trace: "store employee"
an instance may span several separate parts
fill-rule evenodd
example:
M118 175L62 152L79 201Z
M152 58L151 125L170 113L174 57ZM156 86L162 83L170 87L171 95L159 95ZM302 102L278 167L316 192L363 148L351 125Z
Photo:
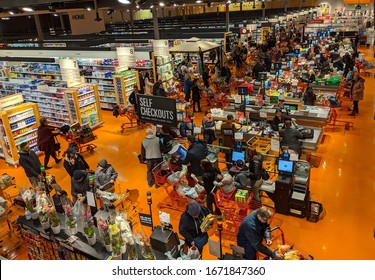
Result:
M284 127L285 119L283 115L282 116L282 111L279 109L276 110L276 115L273 119L271 125L271 126L274 131L278 131L279 129L279 124L282 124L283 129Z

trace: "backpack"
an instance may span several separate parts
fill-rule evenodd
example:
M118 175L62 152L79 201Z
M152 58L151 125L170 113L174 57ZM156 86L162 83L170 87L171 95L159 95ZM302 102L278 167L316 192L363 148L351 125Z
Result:
M303 139L312 139L314 136L314 130L309 128L304 128L299 130L301 134Z
M339 107L341 104L337 99L336 97L332 96L328 96L327 98L331 105L331 107Z

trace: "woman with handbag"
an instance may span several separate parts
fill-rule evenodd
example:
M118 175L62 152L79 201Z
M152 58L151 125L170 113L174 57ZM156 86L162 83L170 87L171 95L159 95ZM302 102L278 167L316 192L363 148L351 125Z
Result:
M58 159L55 152L60 150L60 143L59 143L55 141L55 137L59 134L57 131L59 129L48 126L48 122L47 118L42 117L40 120L40 124L41 124L38 128L37 135L38 133L37 140L37 145L40 151L43 151L45 154L44 162L44 166L46 170L51 168L53 168L48 166L48 164L50 156L52 156L57 164L63 159Z

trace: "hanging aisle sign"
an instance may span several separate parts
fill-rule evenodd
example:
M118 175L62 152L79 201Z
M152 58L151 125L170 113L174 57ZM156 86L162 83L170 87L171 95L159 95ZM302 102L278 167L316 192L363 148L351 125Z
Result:
M123 68L123 70L128 70L129 67L134 67L136 66L135 57L135 52L133 47L118 47L117 49L116 47L118 62L119 60L119 67Z
M137 99L138 115L141 122L177 127L177 119L176 104L176 100L172 98L157 96L141 94L137 94Z
M68 13L69 15L70 24L72 32L72 35L79 35L84 34L97 33L105 31L105 21L103 18L102 11L98 9L98 14L99 18L96 18L96 11L90 11L80 10L78 11L73 11Z
M169 56L169 47L168 40L153 40L153 46L154 56Z
M77 61L74 59L65 58L67 59L59 59L59 64L63 82L64 81L67 82L68 86L69 87L77 85L82 83L82 79L81 79Z

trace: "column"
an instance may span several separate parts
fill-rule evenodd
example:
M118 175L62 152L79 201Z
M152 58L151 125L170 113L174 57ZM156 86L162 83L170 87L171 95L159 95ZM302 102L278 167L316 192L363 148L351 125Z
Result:
M63 16L62 14L59 15L60 21L60 23L62 31L65 31L65 25L64 21Z
M265 4L264 0L262 0L262 7L261 5L262 9L262 15L263 19L265 16L265 12L266 8L265 10Z
M35 17L34 18L37 30L39 42L43 42L44 41L44 37L41 25L40 19L38 14L37 14L33 16Z
M226 3L226 31L228 32L230 31L229 20L229 5L230 4Z
M157 11L155 7L154 6L152 10L153 18L154 35L154 39L160 39L158 23L158 20Z
M285 6L284 11L287 12L288 0L285 0Z
M129 9L129 15L130 19L131 31L133 35L134 33L134 24L133 13L133 9Z

